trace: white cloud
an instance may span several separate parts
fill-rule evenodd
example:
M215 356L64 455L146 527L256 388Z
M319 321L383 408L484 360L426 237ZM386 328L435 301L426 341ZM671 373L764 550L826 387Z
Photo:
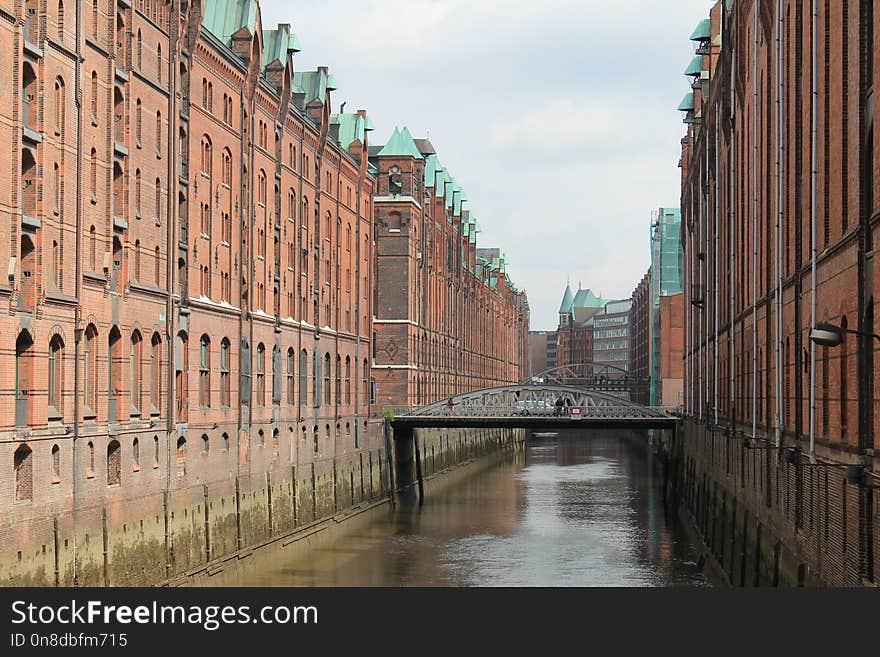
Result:
M566 276L609 297L627 296L649 264L648 229L652 210L662 205L678 205L680 143L684 130L675 108L687 88L683 72L694 52L687 36L712 5L704 0L650 0L623 2L604 0L426 0L327 0L305 3L261 0L264 28L289 21L304 45L294 64L300 70L328 64L341 85L333 97L334 110L345 99L349 110L366 107L377 128L370 140L378 144L398 125L408 125L415 136L429 135L442 160L468 190L471 207L482 224L481 246L501 246L511 258L511 278L528 293L535 328L553 328Z

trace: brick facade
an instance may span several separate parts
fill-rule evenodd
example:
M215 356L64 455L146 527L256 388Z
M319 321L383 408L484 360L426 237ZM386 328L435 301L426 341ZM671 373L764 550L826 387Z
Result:
M505 272L506 262L501 250L477 248L478 223L465 206L466 194L439 161L432 145L426 140L413 140L406 129L397 132L385 148L374 147L371 160L376 170L378 188L375 202L376 258L376 294L374 330L373 374L377 384L376 403L379 408L423 405L474 390L514 384L528 377L528 338L529 312L526 294L517 290Z
M694 92L681 106L689 126L682 144L682 241L685 251L685 406L694 437L705 437L706 428L726 429L731 436L758 438L807 451L812 436L820 463L862 463L876 486L877 412L878 345L872 338L850 335L836 348L813 347L808 334L815 321L876 333L874 305L880 283L880 273L871 263L879 200L876 180L880 150L873 131L878 15L867 1L820 2L815 26L809 1L767 0L761 2L715 3L708 22L694 34L698 58L693 65ZM847 481L841 467L791 467L777 458L760 458L767 480L756 484L767 504L748 509L766 524L777 526L780 543L811 570L810 576L825 582L876 581L878 508L873 490ZM694 475L717 472L718 452L707 453L708 445L728 449L714 441L695 445ZM750 463L738 442L726 470L749 477ZM821 506L813 497L815 485L833 504ZM824 562L804 545L830 550ZM813 82L813 33L816 37L816 86ZM828 547L829 533L843 542Z

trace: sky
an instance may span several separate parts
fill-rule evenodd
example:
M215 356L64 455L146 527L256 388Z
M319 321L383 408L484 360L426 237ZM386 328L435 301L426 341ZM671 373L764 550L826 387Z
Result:
M689 35L713 5L708 0L404 0L327 0L298 3L279 0L261 0L263 28L290 22L303 47L293 60L297 71L328 65L340 88L331 95L334 113L344 101L348 112L366 108L376 127L369 143L384 143L397 126L407 126L416 138L429 136L441 160L468 193L468 207L483 227L477 246L502 248L509 257L508 275L529 297L532 330L555 329L567 279L575 291L579 284L608 299L629 297L650 264L649 235L652 210L680 205L680 141L685 132L677 106L689 88L682 74L694 55Z

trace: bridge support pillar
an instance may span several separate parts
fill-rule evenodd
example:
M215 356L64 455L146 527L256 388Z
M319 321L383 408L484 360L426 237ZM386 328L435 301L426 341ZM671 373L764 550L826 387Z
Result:
M412 431L413 443L414 444L415 458L416 474L418 486L419 504L421 505L424 500L424 481L421 456L421 451L418 434L416 431Z
M393 466L396 482L396 491L401 501L414 501L416 482L421 483L420 471L420 464L416 460L416 443L415 430L411 428L403 428L392 425L392 437L394 445L394 461Z

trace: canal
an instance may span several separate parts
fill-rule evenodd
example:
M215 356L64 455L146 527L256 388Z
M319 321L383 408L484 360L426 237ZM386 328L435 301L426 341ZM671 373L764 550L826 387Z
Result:
M601 432L563 434L530 438L524 453L509 457L444 490L430 494L422 508L398 506L385 517L336 541L332 547L315 549L291 559L274 560L244 574L233 584L248 586L627 586L650 587L683 585L706 586L707 582L696 566L697 555L678 525L664 515L660 471L644 436L640 439Z

